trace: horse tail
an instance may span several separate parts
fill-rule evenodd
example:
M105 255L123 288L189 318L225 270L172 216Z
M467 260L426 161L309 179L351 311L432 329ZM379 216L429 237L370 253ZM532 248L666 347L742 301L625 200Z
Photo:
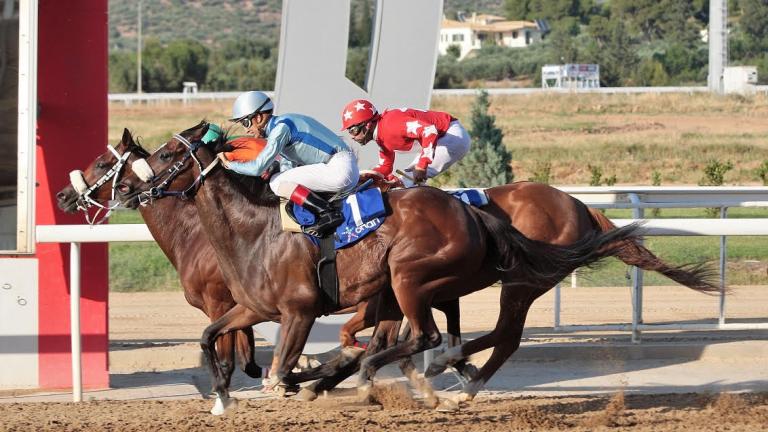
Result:
M720 288L715 281L717 273L713 268L706 263L690 263L677 266L668 265L640 243L634 241L624 240L622 247L617 249L615 256L626 264L635 266L644 270L657 272L680 284L700 292L709 293L719 292ZM607 232L617 227L599 210L587 207L593 220L599 227L601 231Z
M545 284L548 288L559 282L578 267L589 266L608 256L615 256L627 241L631 242L637 238L641 224L635 223L605 232L595 230L584 236L575 243L567 246L559 246L527 238L512 225L479 209L473 208L487 230L497 263L497 267L502 273L515 272L515 280L522 283L531 282L538 284Z

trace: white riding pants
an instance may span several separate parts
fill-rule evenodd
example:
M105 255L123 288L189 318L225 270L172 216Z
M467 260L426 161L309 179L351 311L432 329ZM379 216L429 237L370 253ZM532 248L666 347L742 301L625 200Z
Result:
M355 186L359 178L359 172L356 159L352 152L340 152L335 154L325 163L319 163L292 168L281 173L271 176L270 187L274 193L283 198L289 198L297 184L316 192L330 192L345 191Z
M435 151L433 160L427 168L427 177L431 178L444 171L464 157L469 152L471 140L468 133L458 120L454 120L450 124L448 129L445 134L437 140L435 147ZM420 159L420 155L417 155L410 165L403 170L406 172L411 172ZM412 182L406 178L402 178L406 187L412 186Z

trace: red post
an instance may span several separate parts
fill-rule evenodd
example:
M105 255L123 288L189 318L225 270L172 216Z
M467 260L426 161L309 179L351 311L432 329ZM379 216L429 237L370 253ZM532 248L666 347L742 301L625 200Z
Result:
M107 143L108 18L107 0L40 0L38 19L38 132L36 158L36 223L40 225L84 223L82 217L63 214L56 206L55 194L68 183L68 171L82 169L97 155L103 152ZM71 388L69 324L69 245L38 244L36 254L39 261L39 385L44 388ZM104 388L109 386L108 363L108 318L107 314L108 282L107 246L103 244L83 245L81 320L83 356L83 385L87 388Z

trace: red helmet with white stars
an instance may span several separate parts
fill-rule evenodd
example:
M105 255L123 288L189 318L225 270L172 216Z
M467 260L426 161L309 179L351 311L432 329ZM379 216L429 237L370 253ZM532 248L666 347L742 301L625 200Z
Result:
M378 113L376 109L370 101L363 99L355 99L346 105L342 113L342 130L345 130L352 126L360 124L378 117Z

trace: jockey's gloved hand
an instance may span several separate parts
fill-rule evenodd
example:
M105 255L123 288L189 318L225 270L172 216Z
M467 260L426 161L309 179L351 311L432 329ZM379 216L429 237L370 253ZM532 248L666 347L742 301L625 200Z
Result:
M414 167L412 171L412 176L414 183L420 184L426 182L427 178L427 172L425 169L417 168L419 167Z
M216 156L220 161L224 167L228 169L230 168L229 161L226 157L224 153L222 152L223 153L218 153Z

